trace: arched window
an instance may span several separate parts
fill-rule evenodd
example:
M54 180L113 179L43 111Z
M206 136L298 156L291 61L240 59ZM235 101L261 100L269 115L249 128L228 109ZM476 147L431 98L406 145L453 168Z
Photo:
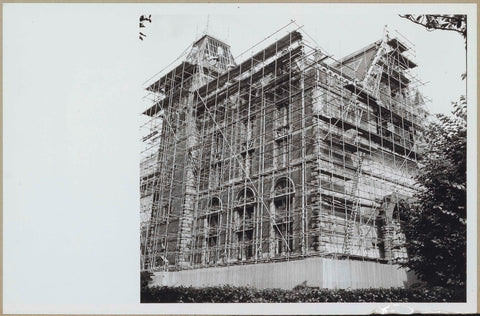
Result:
M236 206L234 212L234 222L235 236L237 244L237 258L240 260L246 260L252 258L254 254L254 244L253 246L256 210L256 197L252 189L248 188L244 188L237 193Z
M205 245L207 249L206 254L206 263L215 263L218 261L219 253L219 248L221 228L222 216L221 212L222 208L222 204L220 198L216 197L212 197L208 203L206 216L204 220L205 226L205 235L206 241Z
M245 204L250 204L255 203L256 198L254 193L252 189L250 188L246 188L244 189L239 191L237 195L236 202L237 200L237 206L241 206Z
M221 216L221 202L218 197L214 197L209 201L208 212L206 218L206 227L208 231L208 245L215 245L217 244L220 226Z
M208 209L209 213L216 212L220 211L222 208L222 203L220 199L221 198L216 197L212 197L209 202L208 205Z
M286 194L290 195L295 193L295 188L294 183L290 178L286 177L282 177L276 181L274 189L275 195L276 196L281 196Z
M293 208L293 200L295 192L295 187L293 181L286 177L284 177L277 180L275 183L273 195L274 215L274 221L273 225L274 229L274 241L275 255L284 255L292 251L294 246L293 239L294 235L293 226L294 219Z

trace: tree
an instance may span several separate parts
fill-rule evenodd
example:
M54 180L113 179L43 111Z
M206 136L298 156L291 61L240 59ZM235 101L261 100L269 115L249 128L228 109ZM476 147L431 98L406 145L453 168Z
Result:
M400 17L407 19L417 24L424 26L427 30L431 31L436 30L444 30L455 31L459 33L466 39L467 35L467 22L466 15L413 15L407 14L405 15L400 15Z
M142 271L140 274L141 286L141 290L143 290L147 288L149 284L152 280L153 273L148 271Z
M428 126L425 135L429 142L424 156L421 162L420 171L416 179L420 189L412 205L404 204L400 206L403 210L404 230L407 241L405 245L410 259L402 265L414 270L419 279L431 285L440 286L450 286L459 287L465 294L466 278L466 162L467 108L466 96L461 96L458 102L452 102L453 106L452 116L440 114L436 115L437 120ZM399 15L401 17L423 26L428 30L448 30L460 33L466 42L467 36L467 15ZM466 72L461 78L466 80Z
M464 287L466 283L466 131L467 106L466 99L463 95L458 102L453 102L453 117L441 114L436 115L437 121L433 122L427 127L425 137L429 140L416 181L421 187L412 205L403 205L402 209L405 235L407 241L405 245L410 259L403 265L414 270L419 279L435 286L455 286Z
M139 19L139 28L145 28L145 23L147 22L151 23L152 22L150 14L148 17L145 15L141 15ZM139 32L139 39L143 41L144 39L147 35L142 32Z

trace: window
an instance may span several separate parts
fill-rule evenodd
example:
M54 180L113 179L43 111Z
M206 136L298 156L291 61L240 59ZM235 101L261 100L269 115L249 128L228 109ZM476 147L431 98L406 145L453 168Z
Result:
M167 216L168 217L170 212L170 208L169 204L164 204L160 206L158 206L158 210L159 210L157 218L159 222L166 220Z
M207 247L216 247L218 241L219 231L219 227L220 217L218 213L213 215L208 216L207 221Z
M276 107L275 132L274 130L275 146L275 155L277 167L283 168L287 166L288 162L289 137L290 133L289 120L289 109L288 104L283 104Z
M274 201L276 213L283 214L288 214L290 206L290 204L287 198L280 198L275 201Z
M211 233L215 232L217 230L219 222L219 213L208 216L208 227Z
M252 258L254 254L253 247L253 230L244 230L246 231L237 232L237 238L238 242L240 245L238 253L238 259L240 260L244 260Z
M219 186L220 186L222 177L222 164L221 162L217 162L211 165L210 181L209 183L210 189L213 189Z
M293 227L293 197L295 193L294 183L288 178L285 177L278 180L277 181L274 188L274 194L273 198L274 202L274 214L275 222L273 223L274 227L274 248L275 255L284 255L294 250L293 238L294 234Z
M242 173L245 177L249 177L251 174L253 162L253 154L255 150L256 143L252 132L253 121L254 117L250 117L252 118L242 121L240 127L240 138L241 136L240 144L241 160L242 164L241 169L242 169Z
M242 208L237 209L238 220L238 225L237 225L239 230L248 229L252 228L254 225L254 213L255 209L254 206L245 206Z
M274 151L275 155L274 158L274 162L277 168L283 168L287 167L289 160L289 143L288 138L282 138L277 140L275 143Z
M292 222L288 223L280 224L274 226L275 232L275 255L285 255L293 250L293 223Z
M220 199L217 197L213 197L209 202L207 206L207 214L204 218L205 231L204 235L205 241L205 245L204 262L208 264L215 263L218 261L219 250L218 247L220 241L221 223L222 219L221 210L222 208Z
M277 108L277 120L278 127L288 126L289 120L288 106L285 104L278 107Z
M221 210L221 202L219 198L217 197L213 197L209 203L209 208L210 212L215 212Z
M154 178L150 177L146 177L141 180L141 187L140 191L141 193L141 197L147 196L153 194L154 184Z
M217 160L221 159L222 152L223 148L223 137L221 133L216 133L214 137L214 144L213 149L214 159Z
M245 204L247 204L254 203L256 199L255 195L252 189L248 188L246 188L242 190L237 194L237 204L242 206Z
M241 158L242 170L242 175L246 177L250 177L251 174L253 169L253 156L252 154L253 152L246 151L242 153Z
M240 260L246 260L252 258L254 255L253 240L255 224L256 200L255 195L249 187L240 191L237 196L237 206L234 212L234 222L237 244L237 258Z

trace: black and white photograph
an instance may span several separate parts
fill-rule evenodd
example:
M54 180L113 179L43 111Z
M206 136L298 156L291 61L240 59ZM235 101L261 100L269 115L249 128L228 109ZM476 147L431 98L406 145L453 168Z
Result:
M477 307L477 205L476 194L477 29L476 4L366 4L310 3L297 4L239 3L157 4L9 4L3 7L4 122L4 222L4 311L11 313L270 314L346 314L434 312L475 312Z

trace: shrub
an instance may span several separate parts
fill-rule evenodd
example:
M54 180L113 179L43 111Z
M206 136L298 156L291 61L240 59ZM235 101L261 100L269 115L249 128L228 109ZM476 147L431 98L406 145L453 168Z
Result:
M182 302L195 303L263 303L308 302L465 302L465 292L460 292L453 288L433 287L427 287L412 289L394 288L386 289L382 288L378 289L360 289L352 290L340 289L336 290L302 286L291 290L277 289L265 289L261 290L247 287L237 287L226 285L220 286L199 288L182 286L174 287L159 286L142 288L141 299L141 303L178 303Z
M141 289L147 288L150 281L151 282L152 280L153 272L143 271L140 273Z

